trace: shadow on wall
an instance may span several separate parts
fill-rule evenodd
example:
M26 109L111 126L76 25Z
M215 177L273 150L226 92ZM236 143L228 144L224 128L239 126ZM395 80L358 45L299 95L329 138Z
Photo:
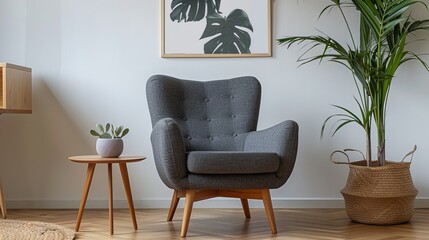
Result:
M85 132L75 126L54 95L42 77L33 79L33 114L19 114L1 115L0 120L0 172L6 197L9 200L54 199L58 196L65 197L69 191L68 180L78 178L75 174L82 173L81 169L73 168L67 158L72 155L92 153L91 145L84 136Z

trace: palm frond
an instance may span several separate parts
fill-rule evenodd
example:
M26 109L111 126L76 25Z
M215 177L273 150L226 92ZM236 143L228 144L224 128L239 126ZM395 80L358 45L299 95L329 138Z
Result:
M322 123L321 138L326 126L331 120L336 119L331 131L333 136L345 126L351 123L355 123L363 127L367 136L367 158L371 159L371 124L373 120L377 128L379 164L383 165L385 157L385 134L387 106L391 84L397 70L404 64L410 61L417 61L422 64L425 69L429 71L429 65L419 55L407 49L409 35L429 30L429 19L415 20L412 16L412 6L420 4L428 9L427 4L421 0L332 0L330 4L321 11L320 16L335 9L339 10L348 29L352 42L352 46L340 43L326 34L310 36L297 36L278 39L278 43L290 47L294 45L300 45L305 43L305 50L297 60L301 66L314 61L321 62L325 60L343 65L352 72L359 98L353 97L358 107L356 113L338 105L333 105L341 112L330 116ZM360 39L358 47L356 45L346 17L343 11L343 7L354 7L360 14Z

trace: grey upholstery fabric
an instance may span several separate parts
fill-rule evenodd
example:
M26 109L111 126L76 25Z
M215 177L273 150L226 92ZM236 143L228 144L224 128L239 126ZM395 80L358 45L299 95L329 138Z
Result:
M148 81L146 87L147 98L153 127L151 138L152 146L157 170L163 182L169 187L177 190L190 189L225 189L238 188L242 189L263 188L277 188L283 185L289 177L294 166L298 143L298 124L293 121L286 121L266 130L256 131L261 95L261 87L257 79L253 77L240 77L231 79L202 82L198 81L183 80L168 76L160 75L154 75ZM214 152L220 151L223 156L217 159L218 166L208 166L215 160L207 155L209 151ZM268 166L256 166L258 157L267 154L263 160ZM244 167L246 161L253 166ZM236 151L241 153L236 153L237 157L232 157ZM198 151L206 152L206 154L198 153ZM226 166L222 165L231 160ZM245 154L250 157L244 159ZM200 160L202 165L198 166Z
M151 135L151 139L156 167L163 182L172 189L179 189L188 188L187 175L188 173L186 165L186 151L183 137L177 124L173 119L165 118L158 121L154 127Z
M191 151L242 150L245 136L246 133L256 130L258 118L261 93L261 87L258 81L253 77L244 77L227 80L223 80L203 82L181 80L167 76L155 75L149 79L146 86L147 92L147 96L152 123L154 126L160 119L167 118L171 118L175 120L179 126L185 139L187 151Z
M193 151L188 153L187 160L187 168L190 173L199 174L244 174L267 173L275 173L279 167L279 157L276 153L262 152L225 151Z
M298 125L295 121L288 120L270 128L264 130L251 132L247 136L245 142L244 151L249 151L272 152L277 153L280 158L280 166L276 174L278 178L284 180L275 185L283 185L291 174L295 163L298 145Z

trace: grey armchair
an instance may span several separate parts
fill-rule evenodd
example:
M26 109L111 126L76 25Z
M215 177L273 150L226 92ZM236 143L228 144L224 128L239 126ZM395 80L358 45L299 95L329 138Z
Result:
M154 75L148 81L146 87L147 99L153 128L151 139L156 167L160 177L166 186L174 190L167 221L172 221L180 197L185 197L185 205L181 233L182 238L186 236L193 204L196 201L217 197L227 197L240 198L246 218L251 218L247 199L262 199L273 234L277 231L269 189L279 188L287 181L293 169L297 153L298 139L298 124L290 119L268 129L256 132L261 96L261 85L255 77L241 77L225 80L208 81L204 82L184 80L162 75Z

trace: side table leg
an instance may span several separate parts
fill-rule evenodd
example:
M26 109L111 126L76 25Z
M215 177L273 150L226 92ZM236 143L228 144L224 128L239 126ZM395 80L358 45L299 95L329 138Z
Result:
M113 235L113 228L114 230L113 221L113 195L112 178L112 163L108 163L108 176L109 194L109 216L110 230L110 234Z
M126 163L119 163L121 174L128 202L128 204L132 220L135 231L136 230L138 229L137 224L135 212L131 190L128 173Z
M95 168L96 164L94 163L89 163L88 165L86 181L84 187L79 210L77 220L75 231L79 231L80 226L87 198L88 194L91 184Z
M6 219L7 215L7 211L6 207L5 200L2 188L1 181L0 182L0 207L2 214L3 218Z

